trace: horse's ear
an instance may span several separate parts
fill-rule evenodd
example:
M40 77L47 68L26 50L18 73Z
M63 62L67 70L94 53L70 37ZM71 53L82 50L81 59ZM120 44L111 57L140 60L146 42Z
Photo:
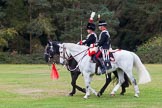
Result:
M47 44L50 45L50 41L47 41Z
M52 41L48 40L47 44L50 46L51 44L52 46Z
M61 47L62 47L62 44L59 43L58 46Z

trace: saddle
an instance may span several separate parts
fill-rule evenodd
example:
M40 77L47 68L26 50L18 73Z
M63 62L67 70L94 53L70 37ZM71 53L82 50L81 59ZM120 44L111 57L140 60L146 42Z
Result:
M102 51L102 55L104 63L107 69L109 69L109 66L111 66L111 63L116 61L115 60L113 53L118 52L116 51L120 51L120 49L113 50L103 49Z
M109 65L112 65L109 63L115 62L115 59L113 53L114 53L121 50L122 49L111 50L105 49L103 49L97 53L96 56L96 57L100 57L98 58L102 57L104 64L108 70ZM96 67L95 72L97 75L98 71L98 68L99 66L96 62ZM92 61L95 63L93 60Z
M113 53L117 52L118 50L119 52L119 49L115 50L111 50L103 49L102 52L102 56L104 61L109 61L114 62L115 60L114 55L113 57Z

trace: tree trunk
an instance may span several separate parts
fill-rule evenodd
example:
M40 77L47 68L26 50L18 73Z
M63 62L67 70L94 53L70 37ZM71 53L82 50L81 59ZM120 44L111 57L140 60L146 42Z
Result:
M30 41L29 39L30 43L30 54L32 54L32 35L30 31L29 35ZM29 22L31 23L32 16L31 15L31 10L32 6L30 2L29 7Z
M30 54L32 54L32 34L30 32Z

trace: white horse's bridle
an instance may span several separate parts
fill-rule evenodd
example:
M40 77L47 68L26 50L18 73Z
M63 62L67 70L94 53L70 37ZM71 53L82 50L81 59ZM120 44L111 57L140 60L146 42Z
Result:
M59 47L63 49L64 50L60 51L61 52L59 53L63 55L61 56L60 54L60 59L61 58L62 58L64 62L63 61L63 65L65 65L68 69L68 70L72 71L76 70L79 66L79 64L81 61L87 54L86 52L87 52L89 48L80 52L77 54L73 56L70 56L67 52L65 46L64 45ZM83 53L85 52L86 53L82 56L84 57L80 57L82 58L80 59L77 65L74 69L71 69L67 66L69 65L66 65L68 60L72 59L72 58L77 56Z

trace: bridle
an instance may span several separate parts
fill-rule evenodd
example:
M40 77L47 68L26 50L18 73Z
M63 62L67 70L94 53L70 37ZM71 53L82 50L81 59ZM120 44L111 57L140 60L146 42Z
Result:
M63 55L59 57L62 58L63 58L64 61L63 64L64 65L68 68L69 71L73 71L77 69L79 67L80 61L88 54L86 53L89 49L89 48L82 51L73 56L70 56L67 52L65 46L64 45L59 47L63 49L64 50L59 52L64 54L61 54ZM68 61L81 54L84 53L85 51L85 53L78 62L77 66L73 69L71 69L69 68Z
M50 41L50 44L47 44L46 48L45 46L45 51L44 55L47 55L48 57L48 64L49 66L50 62L55 63L54 59L52 60L51 60L55 54L53 53L55 53L53 47L52 43Z
M73 56L68 55L68 54L64 45L59 47L64 49L62 50L64 51L59 52L64 54L62 55L64 56L60 56L60 58L63 58L65 60L69 60L85 52L84 56L83 57L87 56L86 55L86 52L90 49L88 48L86 49ZM67 55L67 59L66 57Z

